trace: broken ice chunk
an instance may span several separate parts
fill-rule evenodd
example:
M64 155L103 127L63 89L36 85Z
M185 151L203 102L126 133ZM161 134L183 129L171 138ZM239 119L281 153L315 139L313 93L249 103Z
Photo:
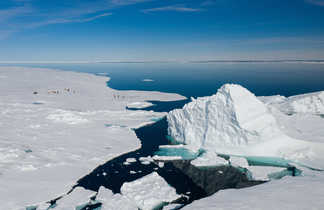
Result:
M100 186L96 200L102 203L101 210L112 210L110 209L119 210L133 210L137 209L137 207L133 201L127 198L127 197L117 193L118 194L113 194L112 191L106 188Z
M75 206L81 205L87 202L89 202L90 198L91 197L95 195L95 192L93 191L87 190L83 188L79 187L76 187L71 193L66 195L62 198L57 201L57 205L55 208L55 210L59 210L74 209L77 207Z
M175 189L168 185L166 181L155 172L153 173L129 183L124 183L121 189L121 193L129 199L134 201L138 208L145 210L150 210L159 207L161 207L166 204L179 198L181 196L177 194Z

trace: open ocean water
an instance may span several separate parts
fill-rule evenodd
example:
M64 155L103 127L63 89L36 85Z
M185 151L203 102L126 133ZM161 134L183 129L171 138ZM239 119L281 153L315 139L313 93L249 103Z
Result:
M100 63L78 64L0 64L3 66L17 66L40 67L107 75L112 79L109 82L109 86L115 89L122 90L149 90L176 93L189 97L207 96L215 93L219 87L226 83L234 83L242 85L258 96L267 95L274 95L278 94L288 96L323 90L324 90L324 63L300 63L295 62L287 63L265 62L261 63L245 62L239 63ZM142 81L144 80L153 80L151 81Z

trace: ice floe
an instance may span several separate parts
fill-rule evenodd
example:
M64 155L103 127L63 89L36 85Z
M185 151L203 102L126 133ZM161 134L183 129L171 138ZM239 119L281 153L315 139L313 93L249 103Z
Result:
M242 189L229 189L220 191L209 197L195 201L191 204L183 208L183 210L195 210L199 209L210 210L229 210L233 209L248 210L257 210L261 209L266 210L278 209L276 210L311 209L318 210L322 209L324 205L323 194L324 183L323 175L314 176L307 176L291 178L292 177L286 177L280 180L272 181L264 184Z
M111 209L118 210L135 210L138 208L134 202L132 201L134 200L129 199L125 196L122 195L118 193L117 194L113 194L112 191L101 186L98 192L98 194L95 199L101 203L102 203L101 210L113 210Z
M127 107L130 108L144 108L152 106L153 104L149 102L134 102L127 104Z
M129 199L133 201L138 207L143 210L150 210L156 208L160 206L161 207L166 204L175 200L181 196L176 193L175 189L170 186L165 182L163 178L159 176L155 171L153 173L129 183L124 183L121 189L121 193Z

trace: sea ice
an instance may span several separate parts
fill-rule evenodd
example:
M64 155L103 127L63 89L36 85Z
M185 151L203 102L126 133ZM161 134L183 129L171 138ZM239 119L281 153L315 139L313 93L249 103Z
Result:
M216 153L210 152L205 152L202 154L197 158L192 161L191 162L192 165L199 167L217 166L225 165L229 165L229 162L225 159L221 157L219 157Z
M129 183L124 183L121 189L121 193L129 199L133 201L140 209L145 210L150 210L160 206L164 206L164 203L168 203L175 200L181 196L176 193L176 190L167 184L163 178L159 176L155 171L153 173Z
M135 133L130 129L151 121L152 117L159 118L163 117L167 113L159 113L144 111L136 111L126 110L126 106L135 102L144 102L150 100L168 101L185 99L185 97L175 94L157 92L137 91L118 91L105 86L109 78L90 74L42 69L19 67L0 67L0 74L5 78L0 81L0 171L1 175L0 184L0 195L1 209L16 209L23 208L31 204L45 202L69 191L78 179L87 174L95 167L121 154L141 148L141 144ZM126 126L128 128L117 127L110 129L104 126L105 124Z
M133 102L126 105L128 106L126 107L131 108L136 108L140 109L152 106L153 104L149 102Z
M55 210L60 210L75 209L76 207L76 206L89 202L91 197L95 195L95 193L94 191L86 190L80 187L78 187L74 189L70 194L66 195L62 198L57 201L57 205L55 208Z
M233 166L247 168L249 167L248 160L247 162L246 158L240 157L231 156L230 159L230 164Z
M281 210L293 210L298 209L302 210L310 209L319 210L323 209L324 203L323 194L324 184L323 180L324 180L323 174L319 174L315 176L286 177L282 179L273 181L263 184L247 188L239 189L232 189L222 190L209 197L198 200L184 207L183 210L195 210L199 209L210 210L230 210L234 209L247 210L274 210L272 209Z
M118 193L117 194L113 194L112 191L101 186L98 192L98 194L95 199L101 203L102 203L101 210L113 210L111 209L118 210L134 210L138 209L138 208L134 202L126 197Z
M155 80L151 79L144 79L141 81L146 82L153 82Z
M136 159L134 158L128 158L127 157L126 162L131 163L137 162L136 161Z

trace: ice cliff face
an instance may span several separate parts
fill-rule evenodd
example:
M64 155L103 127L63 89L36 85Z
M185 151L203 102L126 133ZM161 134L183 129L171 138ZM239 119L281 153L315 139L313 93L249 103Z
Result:
M279 135L281 135L281 131L277 127L275 118L269 112L266 106L253 94L243 87L238 85L230 84L226 84L219 89L216 94L209 97L204 97L193 99L181 109L174 110L169 113L167 117L169 125L169 134L177 141L188 145L190 149L197 150L201 148L215 148L244 146L251 145L266 141Z

